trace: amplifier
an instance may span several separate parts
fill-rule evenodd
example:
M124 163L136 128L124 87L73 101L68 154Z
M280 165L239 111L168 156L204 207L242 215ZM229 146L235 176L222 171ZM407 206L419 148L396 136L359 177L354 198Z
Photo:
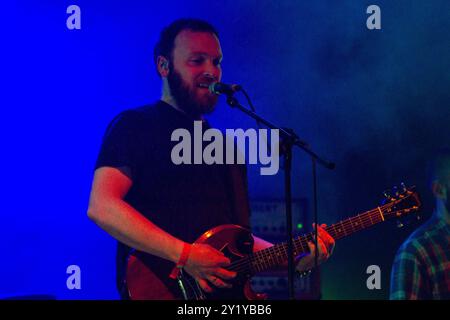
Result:
M253 199L250 201L251 213L251 221L252 231L255 235L273 243L285 242L287 240L286 235L286 216L284 199ZM261 273L252 278L252 288L257 292L263 292L268 294L270 299L288 299L287 270L284 272L277 271ZM305 277L301 278L296 275L294 284L295 292L296 299L318 299L320 295L320 276L318 270ZM305 198L293 199L292 210L292 215L293 233L294 237L311 231L311 219L308 219L307 211L308 209L308 203Z

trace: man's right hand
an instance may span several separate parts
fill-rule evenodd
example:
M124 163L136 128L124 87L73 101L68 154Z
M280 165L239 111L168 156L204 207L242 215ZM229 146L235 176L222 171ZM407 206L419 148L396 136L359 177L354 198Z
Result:
M231 284L225 281L233 279L237 274L224 268L230 265L230 261L223 253L207 244L193 244L187 261L184 268L191 276L193 276L200 286L205 292L212 292L214 288L210 285L220 288L230 288Z

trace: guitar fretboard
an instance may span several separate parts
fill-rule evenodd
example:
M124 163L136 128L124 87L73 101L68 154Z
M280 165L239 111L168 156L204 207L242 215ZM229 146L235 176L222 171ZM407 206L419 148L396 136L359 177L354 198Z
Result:
M335 240L341 239L354 233L365 229L382 222L387 219L395 216L395 211L392 211L392 204L388 204L360 214L354 217L349 218L324 228ZM287 259L287 243L285 242L251 254L231 264L230 269L238 272L242 272L249 275L264 271L283 264ZM293 241L293 250L295 256L310 253L308 242L314 242L314 232L297 237ZM410 209L404 209L407 211L412 211L418 209L415 206Z

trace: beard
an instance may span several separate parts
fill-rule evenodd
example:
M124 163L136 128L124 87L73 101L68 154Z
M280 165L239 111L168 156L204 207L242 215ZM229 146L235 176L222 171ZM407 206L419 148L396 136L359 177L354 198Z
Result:
M208 114L213 112L219 96L210 93L200 92L205 90L197 87L198 86L191 87L184 81L179 73L172 67L167 78L171 94L178 106L180 108L192 117L197 118L204 114Z

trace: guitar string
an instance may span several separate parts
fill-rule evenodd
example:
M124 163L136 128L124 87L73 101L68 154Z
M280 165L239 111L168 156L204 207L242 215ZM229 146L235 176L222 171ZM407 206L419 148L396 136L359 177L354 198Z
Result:
M356 232L364 229L380 222L384 220L380 216L380 210L377 208L347 219L325 228L327 230L335 229L334 233L339 237L347 235L347 232L341 232L337 230L346 229L351 226L354 229L353 221L360 219L362 226L359 230L354 230ZM287 253L282 253L286 250L282 243L269 248L266 250L276 251L269 253L268 251L262 250L254 253L246 257L232 263L229 268L233 271L240 272L244 271L247 269L251 269L251 261L249 261L252 256L257 259L263 259L274 254L283 254L282 260L286 260ZM305 248L309 248L307 245L307 240L314 238L314 233L309 233L309 234L298 237L293 242L297 242L296 246L301 245L304 252ZM389 204L384 206L382 210L385 212L384 218L390 214L386 210L393 206ZM265 267L265 265L270 266L269 262L266 263L256 262L257 266ZM343 228L336 229L337 225L340 224ZM367 222L371 223L366 226Z
M271 262L263 263L257 262L252 264L252 260L266 259L275 253L276 254L282 254L282 261L286 259L287 254L285 246L285 243L281 243L266 249L251 254L230 264L228 269L236 272L251 271L251 267L256 266L257 269L259 265L264 268L266 263L269 267ZM355 230L354 232L362 230L384 220L380 218L378 210L372 210L370 211L351 218L347 219L325 228L327 230L335 229L334 232L336 235L341 234L346 235L346 232L338 231L351 225L353 230L354 228L350 220L359 218L363 227L359 230ZM297 247L301 245L304 252L306 247L308 247L306 242L314 237L314 233L311 233L298 237L294 241L294 246ZM195 288L189 283L193 292L194 291L197 299L197 294ZM338 223L345 227L336 230ZM378 214L372 218L376 218L375 221L369 216L372 214ZM371 223L366 227L365 222Z
M371 210L348 219L342 221L325 228L328 231L334 231L335 237L338 239L352 233L357 232L381 222L386 218L388 218L396 212L389 212L390 208L397 204L393 202ZM270 251L262 250L254 253L244 259L241 259L232 263L232 268L238 268L232 270L243 270L241 267L245 269L251 269L252 265L249 259L253 257L253 260L258 259L262 259L269 262L263 263L265 261L253 263L256 267L261 266L264 270L265 265L270 266L271 261L266 259L275 253L279 256L282 253L284 260L287 254L284 244L280 244L267 249ZM306 250L308 240L312 240L315 234L311 233L294 239L294 241L297 248L300 244L304 253ZM358 230L358 223L352 223L359 219L361 223ZM345 230L349 227L353 228L348 234ZM342 228L336 229L340 223L341 227ZM380 212L381 210L382 217L380 217ZM277 262L278 264L278 259L276 257ZM339 231L343 229L345 231Z
M308 247L307 244L307 240L311 240L315 234L310 233L297 238L293 242L297 242L296 246L301 245L303 250ZM282 251L286 251L283 245L284 243L266 249L272 251L276 251L270 253L276 253L280 254ZM375 210L373 210L362 214L358 216L367 215L367 217L364 217L362 220L365 228L365 222L369 222L369 219L371 224L368 226L372 225L373 220L368 217L369 214L372 214L378 212ZM334 225L324 228L326 229L330 229L334 228L335 229L335 225L340 224L344 226L344 228L348 226L352 225L354 230L353 224L349 221L344 220ZM254 252L255 258L259 259L260 258L264 258L265 250ZM235 267L239 265L239 262L246 263L248 262L241 259L232 264L232 267ZM336 234L340 231L335 230ZM353 218L349 218L348 220L353 219ZM256 257L259 255L261 257ZM355 220L357 217L354 217ZM378 222L382 220L376 221Z
M391 212L387 211L395 204L391 203L383 206L344 220L324 228L329 232L334 230L336 240L337 239L348 234L345 231L348 227L351 227L350 234L357 232L381 222L396 212ZM255 265L250 261L252 257L258 259L265 258L269 257L275 253L278 257L274 259L278 262L278 258L280 254L282 255L281 260L285 260L287 255L285 243L281 243L269 248L253 253L246 257L232 263L231 263L230 268L239 268L230 270L240 272L247 270L251 272L251 267ZM308 240L313 240L314 236L314 232L293 239L296 252L299 245L301 246L301 250L304 252L310 248L307 246ZM198 296L189 280L187 280L197 299ZM261 263L256 262L256 267L261 266ZM359 219L361 223L352 223ZM337 229L335 228L340 224L342 228ZM262 263L262 267L265 268L265 263ZM270 266L271 261L266 264ZM366 227L366 222L370 223ZM259 254L260 258L256 258ZM382 217L379 216L381 212ZM344 229L343 232L339 231Z
M258 267L265 267L265 265L270 266L271 261L267 261L267 257L269 257L275 253L279 257L280 253L282 255L281 259L282 261L286 259L287 254L285 246L285 243L282 243L269 248L267 250L263 250L256 252L252 254L246 259L241 259L233 263L230 267L234 271L242 271L248 269L249 260L258 260L254 264ZM296 247L302 246L302 250L306 252L305 248L309 248L307 245L307 241L312 239L314 236L313 232L309 234L299 237L294 240ZM372 219L367 216L362 220L365 228L365 222L370 222L370 226L374 224ZM344 235L347 233L334 230L337 235L340 233ZM382 221L382 219L375 221L375 223ZM262 264L260 260L266 260L266 263L262 262ZM335 226L331 226L327 229L331 229ZM351 222L350 222L345 225L349 226ZM370 212L375 214L375 211ZM276 258L277 262L278 264L278 258ZM253 257L255 259L250 259ZM363 228L359 229L362 230Z
M203 291L199 286L198 282L193 278L191 279L193 280L195 284L194 285L189 277L184 277L184 278L188 284L191 289L191 293L192 291L194 296L195 294L195 299L198 300L204 300L204 294L201 292ZM200 293L197 292L199 291Z
M267 269L271 266L278 264L286 260L287 254L287 249L283 244L279 244L267 249L267 251L262 251L256 252L247 257L234 262L229 268L230 270L238 272L247 272L251 273L253 268L257 272ZM305 250L305 248L309 248L307 244L307 240L312 240L313 235L309 233L309 235L300 239L296 239L295 243L296 251L300 245L303 252L307 252L310 250ZM276 254L276 258L270 259L273 254Z

